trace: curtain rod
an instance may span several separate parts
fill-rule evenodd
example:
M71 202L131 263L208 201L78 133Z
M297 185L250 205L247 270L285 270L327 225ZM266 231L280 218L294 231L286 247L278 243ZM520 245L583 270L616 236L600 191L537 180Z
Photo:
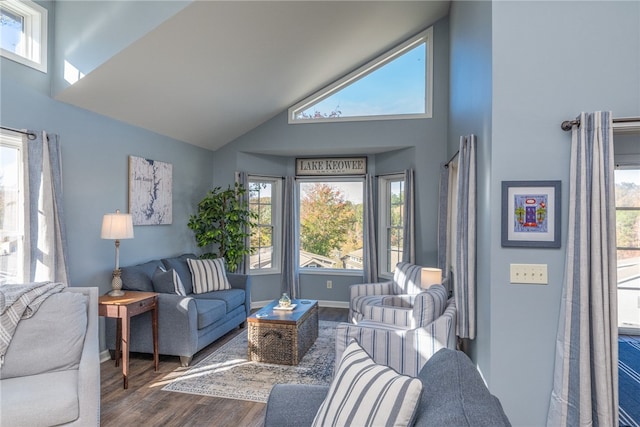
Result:
M8 127L2 126L0 126L0 129L22 134L27 135L28 139L33 140L34 140L38 137L37 136L34 132L26 131Z
M449 168L450 163L459 155L459 150L454 153L454 154L444 165L445 168Z
M574 120L567 120L562 122L561 125L562 130L567 131L571 130L573 125L580 125L580 119L576 119ZM614 118L612 123L627 123L638 122L640 125L640 117L629 117L627 118Z

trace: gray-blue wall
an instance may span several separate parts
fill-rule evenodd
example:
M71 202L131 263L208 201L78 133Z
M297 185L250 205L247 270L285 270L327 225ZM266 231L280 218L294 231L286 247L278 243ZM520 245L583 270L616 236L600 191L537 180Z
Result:
M198 202L211 187L211 169L214 153L56 101L49 94L50 74L45 74L0 57L1 86L0 123L4 126L44 131L60 134L62 154L64 197L63 201L64 221L67 230L70 286L98 286L101 294L110 290L115 251L114 241L100 239L100 231L103 214L117 210L128 211L128 156L133 155L171 163L173 167L173 223L169 226L134 226L135 239L122 241L120 249L120 265L129 265L165 256L198 251L191 232L186 225ZM52 3L42 3L50 8ZM50 9L50 15L54 15L54 10Z
M574 117L582 111L611 110L615 117L640 116L640 2L501 2L454 2L451 11L451 94L450 151L457 142L458 133L474 133L478 134L478 222L478 336L472 347L472 354L491 389L500 399L513 424L520 426L537 426L545 424L553 376L555 343L563 279L568 219L568 180L570 133L560 130L560 122ZM502 248L500 243L501 205L501 180L537 180L541 179L562 181L562 249L522 249ZM539 263L548 265L549 285L514 285L509 283L509 263ZM483 103L478 94L489 100ZM461 72L458 64L468 68Z

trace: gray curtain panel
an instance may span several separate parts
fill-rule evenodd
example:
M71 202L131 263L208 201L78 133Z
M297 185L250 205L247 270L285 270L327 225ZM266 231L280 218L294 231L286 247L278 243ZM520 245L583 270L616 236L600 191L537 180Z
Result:
M24 282L51 281L69 284L67 265L67 249L66 232L63 219L62 186L62 172L60 144L58 135L35 131L28 131L37 136L33 141L24 136L25 171L25 190L28 200L25 204L25 239Z
M364 262L364 283L374 283L378 281L377 241L376 236L375 213L375 180L373 175L367 174L365 178L364 218L363 254Z
M571 148L569 218L564 282L556 343L554 377L547 422L547 426L618 426L618 370L616 260L615 234L614 163L612 121L610 111L579 115L580 125L573 127Z
M405 193L404 216L403 245L403 252L402 261L406 262L415 263L415 216L414 175L413 169L409 169L404 171L405 177Z
M449 214L448 210L449 200L449 168L448 164L442 164L440 171L439 194L438 225L437 235L438 255L437 265L442 271L445 281L447 289L450 293L452 284L450 278L448 254L449 250L448 243L448 235L449 231L448 224L448 218Z
M460 338L474 339L476 331L476 246L476 136L472 134L460 138L456 200L457 207L456 230L456 250L454 264L454 296L458 311L457 334Z
M243 197L248 206L250 194L249 189L248 176L246 172L236 171L235 174L235 182L243 186L246 191ZM235 272L236 273L245 274L249 274L250 264L250 254L246 254L242 259ZM245 245L250 248L250 230L245 226L245 232L249 235L245 239Z
M295 178L291 176L286 176L284 183L283 211L282 244L282 273L281 292L287 292L292 298L300 298L299 279L299 252L297 235L298 231L296 227L296 218L298 218L298 206L296 194L296 187Z

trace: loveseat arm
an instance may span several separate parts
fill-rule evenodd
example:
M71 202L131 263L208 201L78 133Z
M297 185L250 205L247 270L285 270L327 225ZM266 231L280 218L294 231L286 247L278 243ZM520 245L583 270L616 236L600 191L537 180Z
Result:
M350 296L350 300L352 300L356 297L360 296L381 295L393 295L393 281L385 281L387 282L354 284L349 286Z
M245 303L246 315L249 316L251 309L251 284L250 275L245 274L231 273L227 273L227 277L232 288L237 289L241 289L245 291Z
M325 398L330 386L303 384L275 384L272 389L269 396L266 408L264 427L302 427L311 426L316 414Z
M197 312L195 300L191 297L180 296L176 294L158 293L158 348L160 354L191 357L198 349L198 341ZM130 351L153 354L153 341L151 321L151 313L147 312L131 318L130 339ZM107 346L111 349L115 349L116 325L116 319L109 318L105 320Z

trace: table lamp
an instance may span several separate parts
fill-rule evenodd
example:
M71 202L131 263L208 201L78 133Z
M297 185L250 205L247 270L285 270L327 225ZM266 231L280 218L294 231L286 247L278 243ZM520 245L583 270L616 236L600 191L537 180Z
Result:
M101 234L101 239L115 239L115 267L112 278L112 291L108 293L111 296L123 296L122 286L121 271L119 267L119 253L120 239L129 239L134 237L132 218L131 214L123 214L117 209L115 213L105 214L103 218Z
M426 267L421 269L421 289L428 289L431 285L436 284L442 284L442 270L438 268L428 268Z

